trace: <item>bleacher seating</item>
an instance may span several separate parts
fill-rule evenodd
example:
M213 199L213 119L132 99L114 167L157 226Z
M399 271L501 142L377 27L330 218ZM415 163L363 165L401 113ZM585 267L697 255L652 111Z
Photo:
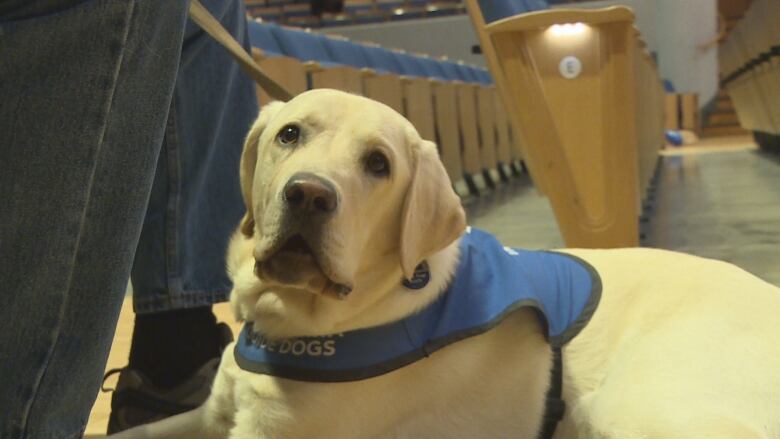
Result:
M477 194L496 185L516 168L521 157L511 143L509 122L488 72L484 69L449 60L392 50L369 43L356 43L344 38L320 34L307 30L250 20L249 31L254 58L269 75L296 94L312 88L334 88L364 95L384 103L405 115L415 126L423 137L437 142L443 161L456 189L464 196ZM259 90L260 104L268 103L269 98Z
M545 10L545 2L528 1L468 0L467 6L481 43L482 49L511 119L513 132L536 185L549 199L567 247L618 247L638 245L642 200L657 163L658 151L664 144L664 107L663 86L653 60L633 25L634 15L627 7L616 7L599 10L575 9Z
M314 28L360 24L367 24L410 19L437 17L456 14L463 14L466 10L461 0L345 0L343 11L339 13L326 13L321 16L316 16L311 13L308 1L296 0L246 0L247 11L252 17L261 19L266 22L273 22L293 26ZM539 1L537 0L522 0L526 1Z
M521 0L507 1L485 0L479 0L478 3L485 23L489 23L517 15L541 10L548 9L549 6L545 0Z
M780 3L776 0L754 0L742 19L733 29L721 46L719 53L721 77L721 86L725 88L732 99L741 127L754 132L756 140L763 148L780 150L780 25Z

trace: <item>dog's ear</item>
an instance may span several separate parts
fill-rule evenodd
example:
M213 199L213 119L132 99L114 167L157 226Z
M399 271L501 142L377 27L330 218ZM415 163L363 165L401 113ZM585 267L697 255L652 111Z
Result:
M465 214L458 196L454 191L447 173L438 156L436 145L428 141L421 141L413 150L414 168L410 185L406 195L402 216L400 252L401 264L405 277L411 279L417 265L430 255L445 248L462 234L466 226Z
M274 101L264 106L261 110L258 118L251 128L245 142L240 162L240 183L242 195L246 209L246 213L242 219L240 225L240 230L245 236L249 237L253 236L255 223L253 214L252 191L254 176L258 157L259 139L268 123L284 104L283 102Z

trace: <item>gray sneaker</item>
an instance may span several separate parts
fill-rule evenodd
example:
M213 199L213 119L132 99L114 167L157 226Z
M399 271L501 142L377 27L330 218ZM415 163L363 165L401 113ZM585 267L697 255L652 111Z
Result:
M154 385L140 371L127 367L108 371L103 380L119 372L117 384L115 389L102 388L103 392L113 391L111 403L111 412L108 423L107 434L113 434L140 425L153 422L197 408L206 400L209 395L213 381L219 366L220 358L216 357L206 363L189 378L178 386L168 389L162 389ZM232 333L227 325L219 324L223 340L222 349L233 340Z

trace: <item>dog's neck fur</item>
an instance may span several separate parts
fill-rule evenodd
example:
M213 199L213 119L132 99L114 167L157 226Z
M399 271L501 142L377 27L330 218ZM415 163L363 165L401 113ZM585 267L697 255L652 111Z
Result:
M231 242L228 254L228 270L234 283L234 287L230 299L236 318L241 321L251 321L256 322L255 328L271 338L282 338L327 335L380 325L401 319L420 310L438 298L446 289L458 264L459 256L459 240L455 241L440 251L426 258L431 275L428 284L417 290L408 289L402 285L403 273L395 255L395 263L379 264L379 272L366 272L358 276L356 287L343 302L331 298L312 296L312 308L320 308L319 315L328 315L329 311L338 313L339 307L352 306L354 311L351 315L343 320L322 324L312 321L309 329L291 329L285 324L280 325L279 333L269 328L258 327L258 323L261 318L256 315L255 306L264 291L261 281L255 277L252 250L255 241L237 233ZM294 291L289 294L313 294L306 292Z
M460 253L459 244L460 240L457 240L440 251L430 256L426 259L431 274L430 281L422 288L415 290L406 288L402 283L403 276L399 266L384 276L381 284L376 284L377 291L369 293L376 299L355 318L340 324L336 332L343 332L372 326L376 326L399 320L424 308L445 292L457 267Z

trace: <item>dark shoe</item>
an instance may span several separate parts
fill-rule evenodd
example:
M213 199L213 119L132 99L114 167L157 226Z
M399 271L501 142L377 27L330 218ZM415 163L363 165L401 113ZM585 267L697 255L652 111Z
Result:
M216 357L206 363L189 378L179 385L172 388L161 389L153 384L140 371L127 367L108 371L104 377L104 381L110 376L119 373L116 389L101 389L105 391L113 391L111 403L111 412L108 423L107 434L113 434L140 425L157 421L198 407L205 402L210 393L211 387L219 366L220 358ZM233 339L231 330L227 325L220 323L219 328L223 340L222 348L228 345Z

